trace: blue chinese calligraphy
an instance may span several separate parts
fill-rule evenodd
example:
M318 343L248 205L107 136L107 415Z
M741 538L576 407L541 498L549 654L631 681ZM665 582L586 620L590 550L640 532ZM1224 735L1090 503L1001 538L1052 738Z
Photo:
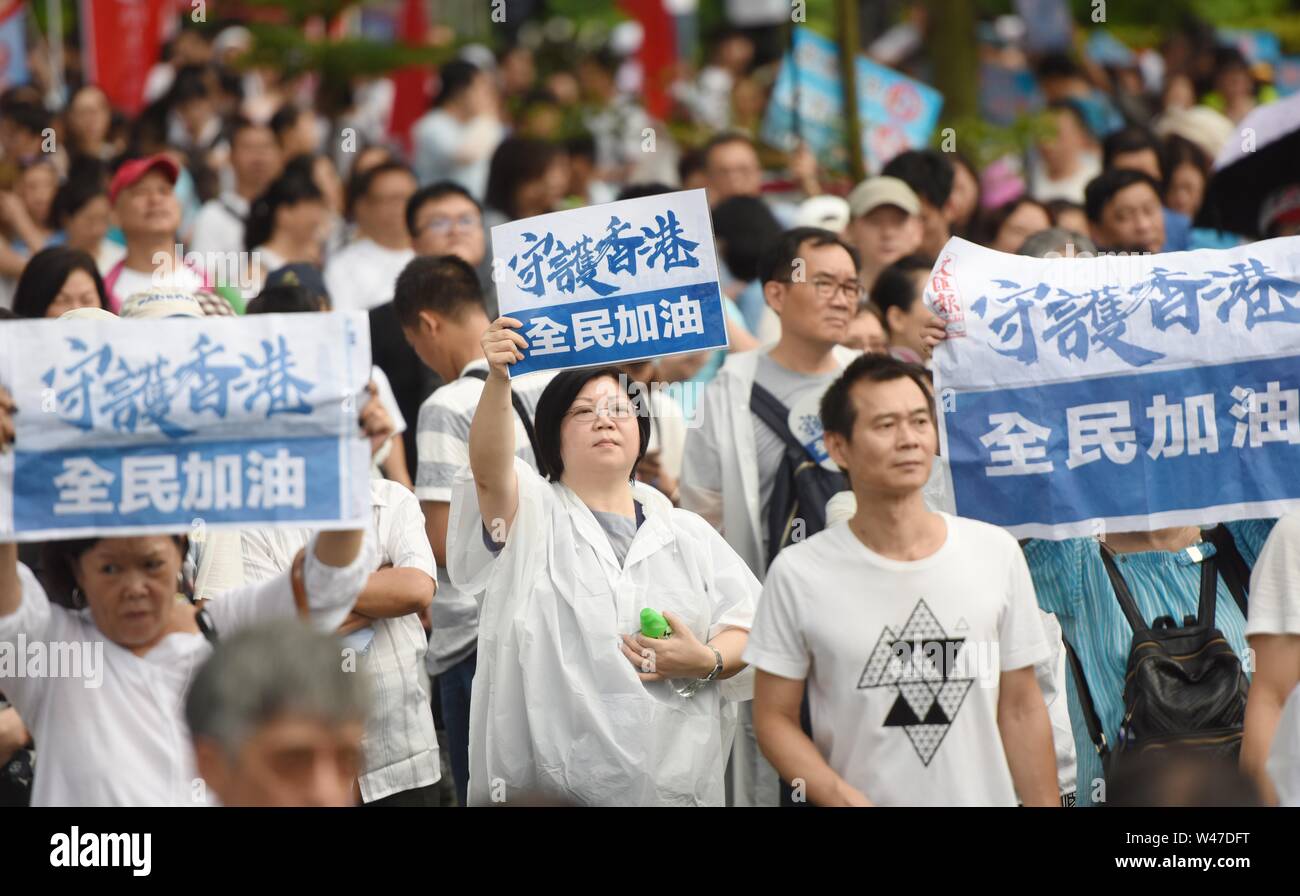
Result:
M184 363L177 363L167 352L157 351L147 355L130 354L119 345L107 343L92 347L76 337L65 340L72 361L61 360L40 377L50 391L54 411L62 421L85 431L103 429L126 434L157 432L172 440L192 435L195 430L177 420L193 421L200 413L224 421L230 412L232 399L242 398L242 409L268 419L278 414L310 414L313 408L306 398L316 384L294 373L297 363L284 336L261 341L262 358L240 352L240 359L227 358L225 346L202 332L189 348Z
M1075 292L1058 285L992 279L992 288L970 305L975 314L986 321L991 334L990 348L1027 366L1038 363L1042 347L1053 344L1058 357L1085 363L1094 352L1108 352L1130 367L1141 368L1167 356L1158 347L1140 344L1155 334L1167 332L1176 325L1193 336L1203 332L1200 304L1217 302L1214 315L1220 322L1243 326L1248 331L1261 324L1300 324L1300 283L1285 279L1255 258L1214 270L1193 274L1156 265L1145 278L1129 286L1104 285Z
M631 279L637 275L639 260L648 269L667 272L677 268L698 268L701 262L695 253L701 242L689 239L685 228L672 209L655 217L653 226L637 226L612 214L600 238L585 234L566 240L550 232L520 234L525 246L508 259L507 266L515 274L518 288L540 298L549 291L572 295L583 286L600 296L608 296L621 289L612 279L621 275Z

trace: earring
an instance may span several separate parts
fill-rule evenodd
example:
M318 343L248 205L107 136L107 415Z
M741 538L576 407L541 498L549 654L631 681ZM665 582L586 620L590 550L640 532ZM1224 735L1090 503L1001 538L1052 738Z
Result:
M72 590L71 596L74 608L79 609L83 608L85 605L84 598L78 586L74 586Z

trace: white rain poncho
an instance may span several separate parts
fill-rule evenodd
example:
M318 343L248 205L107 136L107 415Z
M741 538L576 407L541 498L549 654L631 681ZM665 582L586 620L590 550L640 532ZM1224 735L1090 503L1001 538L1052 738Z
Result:
M555 799L591 805L723 805L723 768L734 723L734 701L751 699L752 671L702 688L690 699L676 693L685 681L644 683L620 649L620 634L638 632L641 608L678 613L702 642L730 627L750 628L761 587L744 562L701 517L673 508L659 493L638 484L634 493L645 514L622 567L595 516L567 486L543 480L532 468L516 459L520 503L506 544L495 558L486 547L473 479L468 469L462 470L453 489L448 540L448 570L455 586L469 593L483 593L476 674L471 697L469 804Z

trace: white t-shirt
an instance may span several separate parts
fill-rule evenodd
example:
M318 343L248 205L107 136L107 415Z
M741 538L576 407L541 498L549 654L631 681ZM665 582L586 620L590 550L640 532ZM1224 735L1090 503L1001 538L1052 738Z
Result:
M1252 571L1249 596L1246 635L1265 634L1300 634L1300 513L1292 513L1278 520L1261 550Z
M110 284L105 284L117 301L117 308L134 294L148 292L159 289L171 289L187 292L194 292L204 287L204 279L200 274L189 268L183 266L170 271L137 271L122 265L117 276Z
M867 549L843 522L781 552L769 570L744 660L773 675L808 681L813 739L831 768L878 805L1017 805L997 722L1000 672L1034 665L1048 655L1029 571L1015 539L999 527L942 513L947 528L946 542L933 555L915 562L894 561Z
M324 278L333 309L341 311L354 310L366 311L392 300L396 280L406 265L416 255L412 249L392 250L381 246L367 238L361 238L348 245L334 255L324 269Z

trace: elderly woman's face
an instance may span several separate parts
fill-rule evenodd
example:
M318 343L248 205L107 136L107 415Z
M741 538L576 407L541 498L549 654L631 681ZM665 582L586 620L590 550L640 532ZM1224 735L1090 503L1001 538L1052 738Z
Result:
M178 590L179 575L183 558L175 540L169 536L146 536L142 537L102 539L81 556L76 568L77 584L84 595L96 625L104 635L114 642L129 649L151 644L159 638L169 622Z

